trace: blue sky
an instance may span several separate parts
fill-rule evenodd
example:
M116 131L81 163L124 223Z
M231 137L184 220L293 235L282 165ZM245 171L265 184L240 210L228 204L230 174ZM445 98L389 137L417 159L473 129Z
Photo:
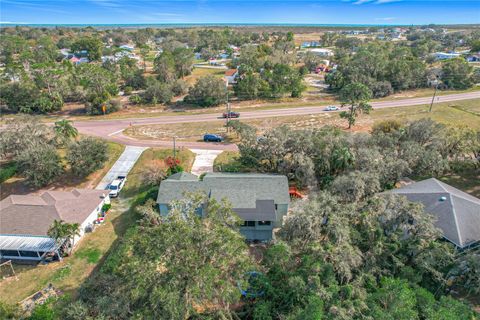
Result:
M310 0L288 1L266 0L249 1L233 0L224 1L204 0L193 1L171 0L59 0L52 1L43 0L0 0L0 22L8 24L127 24L133 23L142 24L165 23L266 23L321 24L426 24L432 23L445 24L480 23L480 0L455 1L440 0L432 1L382 0Z

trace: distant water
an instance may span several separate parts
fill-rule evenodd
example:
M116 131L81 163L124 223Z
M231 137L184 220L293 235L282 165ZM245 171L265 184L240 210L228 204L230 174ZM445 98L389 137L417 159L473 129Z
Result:
M118 28L145 28L149 27L154 28L180 28L203 27L323 27L340 28L371 27L394 26L405 26L407 25L389 24L385 24L381 25L377 24L311 24L277 23L188 23L170 24L166 23L142 24L5 24L0 22L0 27L24 26L37 27L45 27L49 28L60 27L69 27L82 28L86 27L103 28L107 28L111 29Z

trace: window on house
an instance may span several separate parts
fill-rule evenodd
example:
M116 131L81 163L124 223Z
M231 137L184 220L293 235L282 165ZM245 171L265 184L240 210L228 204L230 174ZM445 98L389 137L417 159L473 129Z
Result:
M275 205L275 210L277 210L278 209L278 205L276 203Z
M255 221L244 221L244 222L243 226L250 227L254 227L255 225Z
M38 257L37 252L35 251L25 251L21 250L23 251L19 251L21 256L24 257Z
M14 250L0 250L1 255L6 256L19 256L19 255L18 251Z
M260 226L266 226L271 225L271 221L259 221L258 224Z

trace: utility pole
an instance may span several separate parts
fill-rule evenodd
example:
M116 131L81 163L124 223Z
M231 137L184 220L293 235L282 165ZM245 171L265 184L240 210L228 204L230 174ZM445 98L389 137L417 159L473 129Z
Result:
M226 121L226 127L227 133L229 132L229 128L230 112L229 94L228 89L228 80L226 80L226 114L227 112Z
M434 101L434 100L436 96L437 91L439 82L438 80L439 79L435 80L435 88L433 96L431 102L429 109L429 112L433 111L432 110L433 105Z
M176 160L176 136L173 136L173 148L174 160Z

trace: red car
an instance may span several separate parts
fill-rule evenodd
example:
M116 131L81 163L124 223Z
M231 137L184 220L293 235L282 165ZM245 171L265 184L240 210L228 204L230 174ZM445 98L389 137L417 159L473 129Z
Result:
M240 113L231 111L229 113L225 112L224 114L223 112L223 118L238 118L240 117Z

